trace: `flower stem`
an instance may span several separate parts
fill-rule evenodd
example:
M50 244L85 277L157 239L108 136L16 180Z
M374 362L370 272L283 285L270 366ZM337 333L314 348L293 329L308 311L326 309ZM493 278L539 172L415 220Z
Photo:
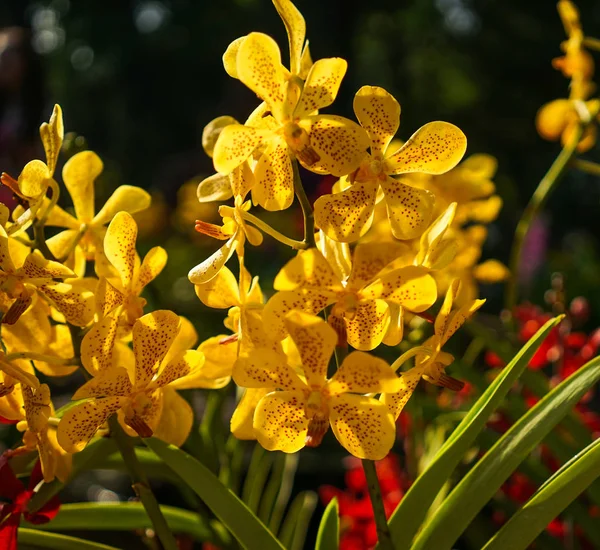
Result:
M294 249L306 249L307 245L305 242L296 240L289 238L255 216L247 212L243 212L242 215L244 219L252 224L265 233L269 235L278 241Z
M370 498L374 514L379 545L382 550L394 550L395 547L393 543L386 517L382 495L376 470L375 462L371 460L363 459L362 464L365 474Z
M583 41L583 45L588 48L592 50L600 51L600 39L595 38L591 37L585 37Z
M302 183L299 172L298 164L297 160L293 160L292 163L294 178L294 188L302 210L304 221L304 242L307 248L314 248L316 245L314 235L314 216L312 207L309 201Z
M515 233L512 247L509 266L511 275L507 285L505 297L505 308L511 313L518 300L518 272L521 260L523 245L533 222L540 212L551 193L557 185L569 167L574 156L577 152L577 147L585 129L590 120L582 121L577 125L569 142L561 151L543 178L534 192L518 223Z
M576 159L572 161L571 166L576 169L591 175L600 176L600 164L593 162L585 160L580 159Z
M152 523L155 532L165 550L178 550L178 545L160 509L160 507L149 485L148 479L143 469L136 456L134 446L130 437L124 432L119 423L116 415L114 415L108 420L111 436L114 440L119 450L132 481L132 487L139 498L146 512Z

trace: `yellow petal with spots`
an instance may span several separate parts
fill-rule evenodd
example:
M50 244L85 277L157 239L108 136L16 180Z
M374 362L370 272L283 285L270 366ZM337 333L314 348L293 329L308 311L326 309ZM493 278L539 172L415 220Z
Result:
M208 258L201 263L190 270L188 277L191 283L196 285L206 283L216 276L233 254L239 240L237 231L225 244Z
M493 259L490 259L474 267L473 274L478 281L490 284L507 280L510 276L510 270L505 265L498 261Z
M380 460L388 454L394 443L396 430L394 420L387 407L382 403L371 397L349 394L342 394L330 398L330 423L335 436L343 447L351 454L357 458L373 460Z
M236 58L237 75L240 81L253 91L263 100L268 103L275 117L277 118L283 106L284 100L285 74L281 62L281 55L277 43L269 36L261 33L253 32L246 36L239 46Z
M169 362L181 352L193 348L197 344L198 338L197 332L192 323L186 318L180 316L180 329L167 354L163 360L163 365Z
M397 419L405 405L411 397L421 378L422 374L422 369L414 368L401 374L400 378L401 382L401 386L399 390L393 393L384 393L380 398L381 402L385 404L394 418Z
M62 110L60 106L56 104L53 109L50 119L48 123L43 123L40 128L40 135L44 148L48 167L52 175L55 170L58 156L63 143L64 133Z
M117 213L122 211L132 214L146 209L150 206L151 200L150 194L138 187L127 185L122 185L116 189L93 219L91 225L98 226L108 224L114 218Z
M431 174L442 174L453 168L460 162L466 150L467 141L463 132L457 127L449 123L436 121L428 123L415 132L403 146L390 157L386 158L386 166L388 173L397 174L415 172Z
M98 372L94 377L78 389L73 396L73 400L96 397L110 397L119 396L124 397L130 395L133 389L127 370L122 367L112 367Z
M306 79L309 71L313 64L313 61L310 53L309 44L308 40L307 40L303 49L301 59L300 66L300 70L298 76L302 79Z
M291 367L287 365L281 355L271 350L267 349L256 348L250 351L248 356L238 358L234 365L232 375L236 384L242 387L251 388L280 388L286 390L301 390L305 388L305 385Z
M306 33L306 25L303 16L290 0L273 0L273 3L279 14L286 28L289 43L290 55L290 69L292 73L298 75L301 69L301 59Z
M353 106L356 117L360 124L367 132L371 141L371 153L383 155L398 130L401 110L398 102L391 94L381 87L373 86L363 86L355 95Z
M180 325L179 315L167 310L159 310L140 317L134 324L132 333L135 358L136 385L150 381L167 353L179 331Z
M29 429L33 432L38 433L46 428L50 416L52 411L50 395L50 390L47 384L42 384L36 389L27 386L21 387L25 411L25 415Z
M253 419L254 432L259 443L266 449L270 451L278 450L288 453L293 453L303 448L308 431L308 421L304 413L305 401L304 395L300 392L290 391L275 391L264 396L257 405Z
M448 328L453 304L456 302L461 287L461 283L460 279L453 279L447 290L441 307L436 317L434 324L434 332L436 337L440 340L442 340Z
M287 330L297 348L301 358L303 371L310 387L321 387L325 384L328 365L333 354L338 340L336 332L322 318L299 311L292 311L286 315L284 322Z
M259 388L246 389L232 415L230 423L231 433L237 438L243 440L255 440L256 438L253 426L253 419L255 410L257 405L263 397L272 391L271 389Z
M163 406L159 422L154 431L154 436L166 442L179 447L184 444L192 428L194 416L191 406L174 390L170 387L163 388Z
M30 279L62 279L71 277L75 277L75 273L69 268L58 262L45 259L39 250L35 250L27 256L23 265L18 271Z
M0 268L6 273L14 273L15 269L15 264L13 263L11 251L11 243L13 240L8 238L4 227L0 226ZM28 252L24 248L25 254L25 258L29 252Z
M366 156L370 141L367 134L359 125L348 119L334 115L317 115L302 118L302 125L309 135L310 146L316 154L319 160L309 165L300 158L300 162L308 169L320 173L327 173L340 177L348 174L358 168L361 162Z
M287 313L293 310L298 310L312 314L316 314L323 310L328 305L336 302L338 298L336 293L318 289L296 290L278 292L271 297L265 306L263 313L263 320L273 338L280 340L286 336L287 332L284 324L284 320Z
M267 147L259 159L254 170L255 185L252 189L252 200L269 211L277 211L287 209L292 203L294 199L294 178L292 166L287 144L283 138L279 137L270 141Z
M237 279L227 267L223 267L211 280L203 284L195 285L195 292L199 299L208 307L221 309L228 308L236 305L240 305L240 299Z
M316 223L328 237L339 242L351 243L357 240L367 232L371 226L373 219L377 189L373 184L369 183L354 185L350 188L340 193L322 196L314 203L314 214Z
M350 314L345 317L346 332L348 344L356 349L368 351L373 349L380 345L388 329L390 320L388 303L383 300L360 300Z
M87 281L80 279L72 279L70 283L56 282L48 282L38 288L64 317L68 323L81 327L87 326L92 321L94 314L94 293L88 287Z
M433 214L435 199L435 195L429 191L404 184L400 181L388 177L380 183L385 197L388 216L392 232L395 237L402 240L407 240L419 237L426 229Z
M164 398L164 391L161 389L150 393L144 393L142 398L144 402L142 407L133 408L130 403L118 411L118 419L125 432L132 437L148 437L153 434L159 423L163 408Z
M387 362L382 359L360 351L356 351L347 356L338 370L328 383L327 388L331 395L349 392L354 393L374 393L398 391L401 385L400 380Z
M133 289L133 293L139 295L145 286L155 279L163 270L167 262L167 253L165 249L159 246L156 246L149 250L143 260L139 269Z
M247 160L257 147L271 136L272 132L238 124L233 124L225 127L220 134L215 145L213 153L213 162L216 171L223 174L228 174Z
M349 244L338 242L330 238L320 229L316 237L317 246L334 272L336 279L340 281L346 281L350 276L352 269L352 264Z
M485 302L485 300L472 300L451 314L446 324L441 341L442 345L478 310Z
M102 319L91 328L85 335L82 341L81 348L81 360L84 367L90 374L94 375L112 366L113 350L115 343L118 325L118 316L114 315L110 315Z
M103 276L99 281L97 286L95 295L96 301L96 309L100 316L103 317L107 315L117 307L123 304L126 298L125 294L124 294L105 278Z
M341 58L329 58L325 59L321 59L315 62L308 73L299 101L294 112L294 116L300 118L315 113L315 112L332 104L336 97L342 80L347 70L347 62Z
M382 275L379 279L361 291L361 296L368 298L380 298L398 304L411 311L420 312L424 311L433 305L437 298L437 286L434 279L425 268L414 266L407 266Z
M195 350L186 350L173 359L167 364L161 368L157 377L148 388L160 388L169 384L185 376L192 376L196 371L200 370L205 360L204 354Z
M136 222L130 214L126 212L119 212L115 216L109 226L104 239L104 250L107 257L111 264L116 268L119 273L123 287L128 288L131 284L136 264L137 255L135 248L138 230Z
M48 345L47 351L49 355L58 357L64 359L73 359L72 365L57 365L50 362L34 361L35 369L48 376L66 376L76 371L78 367L77 362L74 357L74 351L71 334L68 325L57 324L50 327L50 341Z
M216 142L223 128L232 124L240 124L237 120L230 116L221 116L212 120L204 127L202 135L202 145L205 152L208 156L212 158Z
M370 242L357 245L352 256L352 269L350 277L348 281L348 286L352 288L357 289L372 281L375 276L383 269L406 252L407 247L399 243L391 242L382 243L376 242Z
M227 48L222 58L224 67L227 74L233 78L238 78L237 69L237 57L238 51L242 43L246 37L244 36L234 40Z
M18 179L18 186L20 192L25 198L35 200L41 198L42 195L46 193L52 175L47 165L39 160L32 160L25 165Z
M94 185L95 179L99 176L103 169L103 163L96 153L89 151L81 151L70 158L64 166L62 174L64 183L72 199L76 215L79 221L83 223L89 223L93 219L95 210L94 201Z
M244 162L232 171L228 176L231 192L234 197L241 197L244 201L249 191L254 187L256 178L250 166L249 162Z
M63 449L69 453L75 453L83 450L94 435L99 427L115 412L125 404L127 398L121 397L107 397L109 398L95 399L79 404L65 412L59 424L57 432L57 438L58 442Z
M342 290L342 283L320 251L316 249L309 249L304 251L299 251L296 257L291 260L283 267L274 280L274 288L277 290L293 290L300 287L305 288L315 288L333 290Z

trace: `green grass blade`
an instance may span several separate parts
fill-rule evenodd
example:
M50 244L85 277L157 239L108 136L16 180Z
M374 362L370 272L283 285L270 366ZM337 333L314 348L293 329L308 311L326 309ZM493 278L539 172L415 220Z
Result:
M233 492L224 486L208 468L188 454L174 446L155 438L149 438L144 440L147 446L159 456L173 471L179 475L212 511L243 547L248 549L261 548L261 550L280 550L284 548L269 530Z
M308 524L316 506L317 500L316 494L310 491L303 491L294 498L290 506L282 526L279 537L284 547L290 550L300 550L304 547L304 543Z
M489 451L480 459L454 489L423 529L415 542L413 549L418 550L433 548L440 550L450 549L469 523L492 497L510 475L541 440L550 432L581 398L600 378L600 356L589 362L557 386L531 409L503 435Z
M78 538L60 534L25 528L18 528L18 540L19 546L24 545L33 546L37 548L44 548L56 550L120 550L115 547Z
M472 407L426 470L417 478L396 509L389 520L390 530L398 550L410 549L412 540L425 518L430 506L441 489L485 425L491 414L500 406L510 389L525 369L534 354L552 328L560 322L561 316L547 322L529 341L500 373Z
M337 550L339 547L339 506L336 496L329 503L324 512L319 526L315 550Z
M525 549L547 525L554 518L559 514L593 481L600 477L600 439L597 439L553 475L496 534L485 546L483 550L502 550L508 548L515 550Z
M95 531L113 531L152 528L152 524L145 511L142 504L137 502L127 502L125 503L87 503L63 504L58 514L51 522L39 525L26 525L31 528L47 531L88 530ZM217 544L222 542L216 537L207 520L195 513L170 506L161 506L161 510L171 530L176 533L185 533L200 541L208 541Z

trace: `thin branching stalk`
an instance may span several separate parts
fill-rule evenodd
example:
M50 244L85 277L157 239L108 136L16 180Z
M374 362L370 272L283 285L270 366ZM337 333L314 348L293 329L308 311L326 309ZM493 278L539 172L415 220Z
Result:
M375 462L371 460L363 459L362 464L365 474L370 498L374 514L379 545L382 550L394 550L394 546L386 517L382 495L376 470Z
M298 162L294 159L292 162L294 178L294 185L295 193L299 201L302 210L304 221L304 242L307 248L312 248L316 246L314 235L314 215L312 207L307 196L299 174Z
M294 240L284 235L266 223L255 216L247 212L243 212L242 217L247 221L276 240L294 249L304 249L308 248L307 244L303 241Z

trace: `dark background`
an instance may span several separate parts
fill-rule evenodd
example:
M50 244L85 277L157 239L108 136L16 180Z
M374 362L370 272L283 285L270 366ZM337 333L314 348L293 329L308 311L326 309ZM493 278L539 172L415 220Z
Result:
M69 136L72 150L86 146L98 152L106 166L98 184L99 203L119 184L139 185L155 193L156 205L145 219L143 250L157 243L168 249L170 260L165 271L150 289L150 307L168 307L193 319L202 336L214 335L223 316L200 305L186 277L187 271L216 248L192 232L196 206L194 192L178 199L178 188L187 180L212 174L212 161L202 152L200 136L205 123L224 113L243 121L258 102L251 92L224 72L220 58L231 40L251 31L262 31L276 37L286 60L287 40L283 25L269 0L169 1L1 1L0 27L18 25L30 29L34 50L26 83L17 94L28 120L22 140L37 143L37 126L48 117L55 101L63 107L66 129L82 137ZM568 96L568 81L551 67L551 58L559 56L564 32L553 2L538 0L372 0L365 2L335 0L297 0L297 5L305 16L313 59L338 56L348 59L349 68L336 103L328 111L350 116L353 93L364 84L384 86L402 105L400 137L407 138L421 125L432 120L446 120L458 125L469 137L468 153L490 153L500 161L496 184L505 205L497 222L492 225L483 256L507 261L513 232L524 205L559 151L559 144L544 142L536 133L534 121L538 108L550 100ZM549 202L528 253L538 267L523 294L540 304L553 271L565 273L567 296L586 295L592 306L591 326L600 325L600 263L599 252L600 182L597 177L571 171ZM251 272L260 274L267 291L273 276L290 253L265 238L265 249L248 252ZM332 482L326 460L318 464L308 452L301 462L299 485L313 488L322 482ZM595 0L578 1L586 34L600 36L600 3ZM481 289L488 313L498 313L502 302L502 285ZM0 169L18 175L21 165L1 150L7 164ZM301 234L295 214L288 215L288 232ZM1 116L10 101L3 90L0 99ZM205 220L215 215L216 206L201 210ZM598 161L598 145L583 157ZM339 465L339 453L329 461ZM316 187L316 177L306 185Z

